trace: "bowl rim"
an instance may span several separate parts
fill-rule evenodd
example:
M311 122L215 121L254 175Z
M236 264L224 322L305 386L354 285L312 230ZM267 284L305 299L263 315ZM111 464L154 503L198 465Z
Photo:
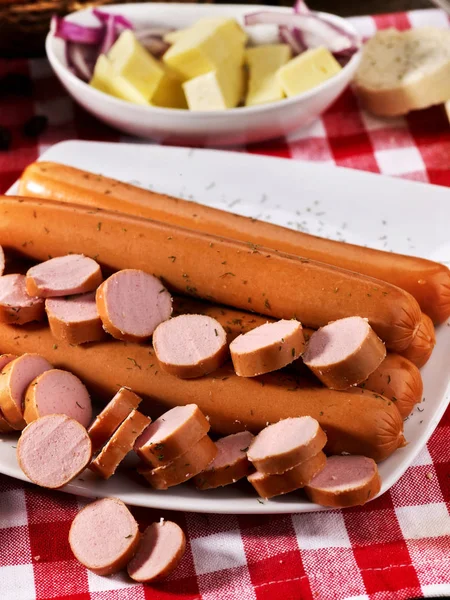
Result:
M191 111L187 109L160 107L151 105L145 106L126 101L96 89L78 77L70 70L65 62L60 60L54 50L53 44L59 41L50 29L46 37L45 46L47 57L53 70L62 78L66 78L74 85L79 87L80 91L88 94L117 108L127 107L129 111L137 115L150 114L170 116L177 118L187 117L192 120L200 120L213 117L222 120L239 115L259 115L276 111L283 107L288 107L312 98L332 87L338 81L345 80L358 65L362 52L362 47L354 54L340 72L312 89L295 96L260 105L236 107L224 110L204 111ZM179 7L186 12L193 11L200 5L188 3L159 3L140 3L107 5L106 10L113 13L121 13L131 7L135 10L145 9L148 15L152 8L170 7L172 9ZM233 4L201 4L202 9L219 12L223 9L247 8L252 12L266 11L271 12L283 12L290 13L292 9L284 7L261 5ZM337 15L315 10L316 14L333 22L338 22L343 28L359 37L357 30L348 20ZM76 11L68 15L69 20L77 22L80 14L91 14L94 8L88 7Z

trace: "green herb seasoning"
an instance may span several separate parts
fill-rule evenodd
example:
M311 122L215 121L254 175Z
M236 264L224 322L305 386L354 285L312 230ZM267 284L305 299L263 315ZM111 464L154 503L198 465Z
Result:
M133 365L141 370L141 367L134 358L130 357L127 357L127 361L128 359Z

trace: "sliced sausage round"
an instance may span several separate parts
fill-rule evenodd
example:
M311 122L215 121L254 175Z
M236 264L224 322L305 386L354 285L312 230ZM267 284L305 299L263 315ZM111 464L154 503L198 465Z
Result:
M140 342L149 338L160 323L169 319L172 313L172 300L171 296L159 279L140 270L134 269L126 269L117 272L107 279L98 289L96 295L97 308L105 330L115 338L127 341Z
M268 426L259 433L251 444L247 454L248 458L253 464L256 469L262 473L271 474L278 474L282 473L315 455L324 448L327 438L317 421L310 416L294 418L288 418Z
M166 465L189 450L207 434L210 428L209 422L196 404L174 407L153 422L136 441L133 449L143 461L154 467Z
M34 321L41 321L45 314L44 307L44 301L40 298L36 296L31 296L27 293L25 276L20 274L10 274L0 277L0 321L6 323L20 325Z
M113 434L97 456L91 463L89 467L92 471L104 479L110 478L115 472L117 468L127 454L131 451L136 440L139 436L150 423L151 419L134 409Z
M81 294L95 290L99 286L103 279L99 264L91 258L80 254L71 254L50 259L29 269L26 275L26 286L28 293L32 296L38 296L43 298L64 296L76 294Z
M0 372L2 371L5 366L17 358L18 358L18 356L13 354L0 354Z
M45 308L52 333L57 340L63 340L75 345L102 340L105 336L101 320L98 314L95 298L95 292L90 292L85 294L58 298L47 298L45 302Z
M186 379L200 377L212 372L221 366L226 360L228 356L228 347L225 331L218 321L208 316L202 315L186 314L171 319L160 324L153 333L153 346L161 368L167 372L178 377Z
M185 453L177 458L169 464L154 469L144 468L138 469L138 472L145 477L154 489L167 489L170 487L181 484L190 479L208 467L217 454L217 447L207 434Z
M124 568L133 557L138 546L140 537L137 523L131 513L122 501L115 498L105 498L91 503L82 509L73 520L69 533L69 543L72 551L78 561L91 571L99 575L110 575Z
M220 439L215 442L217 449L217 454L215 458L207 468L194 478L194 482L197 488L203 490L225 486L233 483L247 476L251 470L251 465L248 460L247 453L250 445L254 438L253 434L247 431L239 432Z
M426 314L422 313L421 320L417 331L409 346L405 350L401 352L402 356L403 356L415 364L419 368L423 367L427 362L431 356L433 350L436 343L435 330L432 320Z
M326 467L304 488L306 493L310 500L320 505L340 508L359 505L363 505L377 495L381 487L381 483L376 463L372 459L362 456L332 456L327 459Z
M330 389L345 390L351 386L359 384L367 379L371 373L377 369L386 356L385 344L378 337L370 326L367 320L360 317L347 317L333 322L317 331L311 336L303 357L304 362L322 382Z
M27 388L34 379L43 373L53 368L51 364L44 358L36 354L25 354L10 362L3 368L0 374L0 408L5 418L14 429L23 429L26 424L23 415L25 395Z
M40 417L51 414L64 414L74 419L87 428L92 418L92 409L90 396L86 388L79 378L66 370L52 369L43 373L34 379L28 387L25 395L24 418L27 425Z
M92 442L94 452L100 449L108 440L116 430L131 413L135 408L136 410L142 400L137 394L126 388L122 387L97 417L87 430Z
M325 466L327 460L324 453L321 451L314 456L306 460L294 467L280 474L267 474L257 471L247 477L248 480L260 496L267 499L276 496L286 494L298 489L302 488L310 482L314 476L320 472Z
M129 576L134 580L140 582L149 582L163 579L169 575L179 564L185 552L186 544L186 539L183 531L176 523L169 521L161 520L161 522L153 523L148 527L141 536L138 548L135 555L129 563L127 568Z
M301 323L295 320L282 320L272 323L267 323L237 337L230 345L231 358L237 375L247 377L252 377L280 369L291 363L303 354L305 344Z
M394 403L403 418L407 417L411 412L416 404L421 402L423 391L423 381L419 370L412 362L400 355L388 353L386 357L379 367L371 374L367 380L358 387L351 388L346 391L368 395L373 394L383 396Z
M4 417L4 416L0 408L0 433L7 433L15 431L9 424ZM0 354L0 373L3 368L10 362L18 356L11 354Z
M88 464L91 458L92 450L90 439L85 428L76 421L66 415L52 414L37 419L27 426L20 436L17 447L17 455L19 466L31 481L39 486L54 489L62 487L74 479Z

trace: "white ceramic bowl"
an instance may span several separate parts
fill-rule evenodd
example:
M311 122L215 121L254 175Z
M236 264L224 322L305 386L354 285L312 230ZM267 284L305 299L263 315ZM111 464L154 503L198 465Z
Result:
M140 106L120 100L96 90L79 79L68 69L62 40L49 33L46 42L46 52L51 65L61 82L73 98L88 111L106 123L126 133L167 143L186 145L223 145L251 143L285 135L311 122L330 106L351 81L360 61L360 52L354 55L340 73L314 89L296 97L261 106L237 108L225 111L203 112ZM242 23L244 15L261 10L292 11L285 8L249 5L228 5L143 3L108 6L107 11L123 14L137 26L159 26L177 29L187 27L204 16L227 16L235 18ZM88 8L75 13L69 18L78 23L89 25L97 23ZM351 24L339 17L322 13L324 17L352 34L356 33ZM248 31L258 34L256 28L249 28ZM269 30L259 27L259 34Z

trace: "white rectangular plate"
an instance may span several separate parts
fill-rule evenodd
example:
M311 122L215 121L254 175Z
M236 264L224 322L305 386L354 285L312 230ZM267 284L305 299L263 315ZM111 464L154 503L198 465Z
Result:
M146 145L71 141L56 145L41 156L41 160L52 160L99 173L156 190L316 234L407 254L413 254L447 263L450 259L450 241L448 233L450 218L449 191L444 188L324 165L226 152ZM199 512L246 514L259 513L288 513L324 510L295 493L269 501L260 500L249 486L239 485L201 493L187 484L164 491L155 491L120 472L106 482L96 480L90 472L84 472L81 477L65 487L64 491L88 497L115 496L132 505ZM405 435L409 443L381 464L382 493L389 489L402 475L428 440L448 405L450 396L448 357L450 353L450 322L438 327L436 348L430 361L422 370L424 385L424 401L405 422ZM0 472L26 481L16 461L14 436L3 436L0 440ZM8 193L13 193L18 189L14 185Z

